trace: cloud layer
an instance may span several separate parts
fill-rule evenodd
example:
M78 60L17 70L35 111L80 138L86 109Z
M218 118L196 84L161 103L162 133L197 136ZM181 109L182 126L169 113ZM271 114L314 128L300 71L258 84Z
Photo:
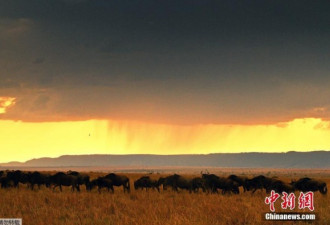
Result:
M306 117L330 118L329 62L330 46L330 4L326 1L311 2L303 1L150 1L72 1L61 1L39 0L23 1L13 0L0 3L0 96L16 97L16 105L7 110L0 118L29 121L51 121L101 119L118 119L181 124L212 123L235 123L250 124L273 123Z

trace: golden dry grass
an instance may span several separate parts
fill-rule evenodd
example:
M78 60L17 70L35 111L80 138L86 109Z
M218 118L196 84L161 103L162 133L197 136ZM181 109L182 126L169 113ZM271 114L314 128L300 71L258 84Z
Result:
M114 194L104 191L100 194L95 190L88 194L83 187L81 193L71 193L70 188L65 188L61 194L58 190L54 192L44 187L40 190L32 191L21 185L20 189L0 189L0 218L23 218L23 224L32 225L43 225L47 224L64 225L82 224L87 225L126 224L167 225L185 225L189 224L204 225L229 224L283 224L283 222L269 222L262 219L262 214L269 211L269 206L264 203L266 192L257 191L253 196L250 192L237 195L228 195L197 193L189 194L186 190L179 193L168 191L159 193L155 191L136 191L132 190L130 194L124 193L122 188L115 188ZM269 170L245 171L241 169L240 171L224 171L223 175L231 173L252 175L261 173L265 174L269 173L273 176L277 176L281 179L288 180L308 175L326 181L329 188L330 180L328 170L320 171L301 171ZM330 216L329 207L330 199L329 194L324 196L319 193L315 193L315 212L317 216L316 224L330 224ZM125 174L131 179L131 183L144 174ZM280 212L280 199L276 203L276 212ZM306 224L306 222L285 222L285 224ZM95 177L103 173L93 172L90 176ZM310 211L297 209L293 212L308 212ZM151 175L156 178L161 175Z

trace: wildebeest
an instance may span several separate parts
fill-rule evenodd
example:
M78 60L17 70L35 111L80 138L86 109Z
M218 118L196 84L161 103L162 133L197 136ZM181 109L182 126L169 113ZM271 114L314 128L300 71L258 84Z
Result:
M191 179L188 179L177 174L173 174L175 175L171 175L164 178L160 178L158 183L163 185L163 190L167 190L168 185L169 186L173 188L171 189L178 192L178 188L188 190L189 190L190 193L192 190L192 188Z
M81 173L74 171L68 171L67 174L69 175L76 176L78 178L77 183L78 181L78 185L85 185L87 191L88 189L89 191L89 187L90 177L86 174Z
M7 179L5 175L5 172L4 171L0 171L0 180L1 188L6 188L7 186Z
M207 191L209 192L211 191L213 193L217 192L217 184L219 180L219 177L213 174L202 174L202 177L204 181L205 185Z
M273 190L278 193L286 192L287 193L293 192L295 191L295 187L294 189L293 185L286 183L281 180L276 179L272 178L271 178L270 182L266 184L268 185L266 187L265 185L266 193L270 193L272 189Z
M98 188L98 192L101 193L101 189L106 187L109 193L110 188L113 194L114 192L113 184L112 180L109 179L105 177L98 177L98 178L93 180L89 182L88 186L88 190L90 190L90 191L95 187L97 186Z
M38 185L39 190L41 185L45 185L46 187L50 187L50 175L48 174L44 174L37 171L36 171L29 174L29 179L30 187L33 191L34 187L34 185Z
M163 185L163 190L167 190L166 189L166 186L165 189L164 188L165 178L164 177L160 177L158 180L158 183L160 186Z
M28 178L29 174L19 170L14 170L16 171L8 171L6 176L8 180L8 182L11 181L13 182L13 186L17 188L19 188L19 183L27 184L26 183L28 182Z
M171 175L164 178L160 178L158 182L159 184L163 184L163 190L166 190L168 186L172 187L172 190L177 191L178 191L178 189L188 190L190 192L195 191L193 192L197 192L199 189L200 187L204 192L205 190L204 180L203 179L199 177L191 178L187 178L177 174L173 174L175 175Z
M156 180L152 179L148 176L143 176L134 182L134 186L135 190L140 189L146 188L147 191L150 188L155 188L160 192L159 186L160 186L159 180Z
M192 189L194 192L198 192L200 188L204 193L206 190L205 186L205 182L203 178L199 177L196 177L192 179L191 182Z
M55 190L56 187L59 186L61 193L62 191L62 185L65 186L71 186L72 188L72 193L75 189L79 192L80 190L78 182L78 180L77 176L69 175L62 172L59 172L54 175L50 176L50 183L53 184L54 184L53 190Z
M272 178L266 177L262 175L258 175L260 176L253 177L252 179L248 179L246 182L246 188L248 191L252 190L252 194L253 193L259 189L261 190L263 189L267 189L267 187L269 187L272 182Z
M321 194L327 194L327 186L325 182L320 181L306 177L304 178L302 178L297 181L292 181L291 183L293 187L297 190L304 192L313 191L311 192L320 191Z
M129 194L130 190L130 182L128 177L123 175L119 175L112 173L109 174L104 177L107 178L111 180L113 185L116 186L123 186L124 193L125 192L127 191Z
M248 178L246 177L234 175L230 175L229 177L228 175L228 179L229 179L236 182L238 185L243 187L244 192L247 191L247 182Z
M11 180L6 176L6 172L5 171L1 171L2 173L0 177L0 180L1 188L6 188L10 187L14 185L12 180Z
M208 192L210 191L213 193L217 193L219 188L220 189L222 190L222 194L229 193L239 194L239 184L233 180L221 177L216 176L218 175L210 174L203 174L202 177L204 179L206 188Z
M12 180L10 180L6 177L2 177L0 178L1 188L7 188L13 186L13 183L10 181Z

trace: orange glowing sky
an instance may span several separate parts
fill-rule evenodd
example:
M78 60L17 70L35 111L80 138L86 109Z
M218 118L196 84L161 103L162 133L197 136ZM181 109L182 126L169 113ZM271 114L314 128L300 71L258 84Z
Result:
M215 125L209 124L188 126L157 124L129 121L95 120L68 122L50 122L36 123L4 120L0 121L0 138L2 154L1 162L14 161L22 161L45 156L54 157L67 154L201 154L225 152L282 152L294 150L303 151L330 149L330 122L315 118L305 118L272 125Z
M6 113L6 109L14 105L15 103L15 98L11 97L0 97L0 114L2 114Z

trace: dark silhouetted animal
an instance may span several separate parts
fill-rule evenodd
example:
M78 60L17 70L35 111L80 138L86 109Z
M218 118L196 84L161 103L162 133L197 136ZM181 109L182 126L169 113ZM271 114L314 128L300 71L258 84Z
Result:
M220 189L222 190L222 194L229 193L239 194L239 184L233 180L221 177L219 177L213 174L203 174L202 177L204 181L205 185L207 191L213 193L217 193L219 188Z
M167 190L167 187L172 187L172 190L178 192L178 188L188 190L189 190L190 193L192 190L191 180L183 177L177 174L173 174L175 175L171 175L164 178L160 178L158 183L163 185L163 190Z
M175 175L171 175L164 178L160 178L158 182L158 184L162 184L163 186L163 190L167 190L167 187L172 187L172 190L177 191L179 190L177 189L187 190L190 192L195 191L193 192L197 192L200 188L204 191L206 190L205 188L205 184L203 179L199 177L193 178L187 178L177 174L173 174Z
M191 180L192 189L194 192L198 192L200 188L204 193L206 190L205 186L205 182L203 178L199 177L196 177Z
M262 175L260 175L246 181L246 188L248 191L252 190L252 194L253 193L258 190L267 189L267 187L269 187L272 182L272 178L269 178Z
M62 172L59 172L54 175L50 176L50 183L53 184L54 184L53 190L55 190L55 188L59 186L61 193L62 191L62 186L71 186L72 188L71 187L72 193L75 189L79 192L80 190L78 182L78 180L77 176L69 175Z
M14 187L19 188L19 183L27 184L29 178L29 174L19 170L14 170L16 171L8 171L7 173L7 177L8 181L12 181Z
M77 179L78 185L85 185L87 191L88 189L89 191L89 187L90 177L86 174L81 173L74 171L68 171L67 174L70 175L75 176L79 179Z
M207 174L202 174L202 178L204 181L204 182L207 192L215 193L217 192L217 188L219 180L219 177L213 174L209 174L209 173Z
M278 193L287 192L285 193L290 193L295 191L295 187L294 189L293 185L289 184L277 179L274 179L272 178L270 183L265 187L266 191L266 193L270 193L272 189L273 190Z
M8 186L8 181L9 181L7 177L6 176L5 172L4 171L0 171L0 180L1 188L7 188Z
M98 177L98 178L93 180L89 182L88 186L90 191L95 187L97 186L98 188L98 192L101 193L101 189L103 188L107 188L108 192L111 190L113 194L114 192L113 184L112 180L109 179L105 177Z
M0 178L1 188L6 188L13 187L14 185L12 181L5 176L1 177Z
M229 177L228 175L228 179L229 179L236 182L238 185L243 187L244 192L248 191L247 190L247 182L248 178L246 177L234 175L230 175Z
M31 190L35 189L34 188L34 185L38 185L39 190L40 188L41 185L45 185L46 187L50 187L50 183L51 183L50 179L50 175L48 174L44 174L37 171L30 173L29 176L29 181Z
M164 177L160 177L158 180L158 183L160 186L163 185L163 190L167 190L166 189L166 186L165 189L164 188L164 184L166 179Z
M107 178L111 180L113 185L116 186L123 186L124 193L125 192L127 191L129 194L130 190L130 185L129 178L127 176L114 174L115 173L111 173L105 176L105 178Z
M327 186L325 182L321 181L320 181L306 177L307 178L302 178L297 181L292 181L291 183L293 187L297 190L304 192L312 191L313 192L319 191L322 194L327 194Z
M159 185L160 187L160 182L159 184L158 180L151 179L149 176L143 176L134 182L134 186L135 190L140 189L146 188L147 191L150 188L157 189L159 193L160 192Z

